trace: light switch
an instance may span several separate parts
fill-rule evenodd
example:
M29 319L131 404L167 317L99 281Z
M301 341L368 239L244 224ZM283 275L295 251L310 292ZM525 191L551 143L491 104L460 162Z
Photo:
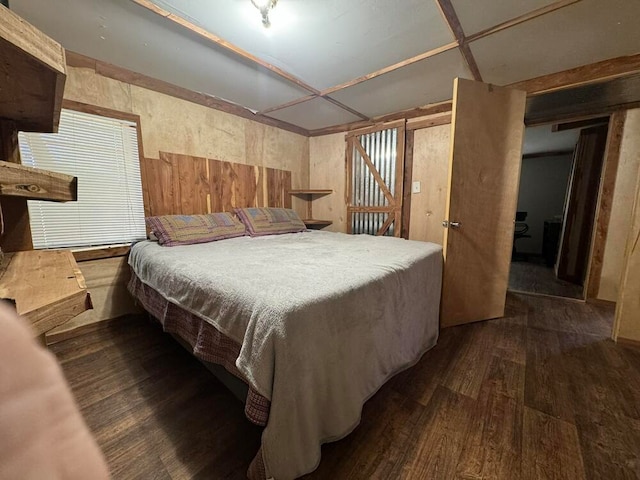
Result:
M420 193L421 191L421 182L419 181L416 181L412 182L412 192L413 194Z

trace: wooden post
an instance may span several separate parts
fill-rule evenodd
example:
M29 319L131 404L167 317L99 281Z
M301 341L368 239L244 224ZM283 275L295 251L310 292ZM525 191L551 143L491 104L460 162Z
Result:
M0 246L3 252L10 252L28 250L32 250L33 246L28 213L27 200L19 197L5 197L0 197L0 209L2 210L3 230L0 234ZM15 122L8 120L0 120L0 160L3 160L14 163L21 163L18 141L18 134Z

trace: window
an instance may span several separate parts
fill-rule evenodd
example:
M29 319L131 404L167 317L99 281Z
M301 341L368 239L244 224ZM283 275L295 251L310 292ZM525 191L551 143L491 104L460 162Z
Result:
M19 144L23 164L52 171L76 176L78 180L78 201L63 203L39 201L28 201L28 205L34 248L85 247L127 243L146 238L145 230L136 123L70 110L62 110L58 134L19 133Z

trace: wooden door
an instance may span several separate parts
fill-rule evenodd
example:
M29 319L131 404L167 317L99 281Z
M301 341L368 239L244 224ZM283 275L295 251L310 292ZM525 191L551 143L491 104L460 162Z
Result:
M378 127L352 132L347 135L347 188L346 192L347 208L347 225L348 233L365 233L401 237L404 162L405 128L404 120Z
M454 83L454 91L449 178L449 191L446 208L444 251L445 260L441 312L441 326L445 327L503 316L508 282L521 163L526 93L515 90L457 78Z
M583 286L586 275L592 238L598 198L598 194L608 133L608 124L581 130L574 154L573 165L568 197L565 208L565 215L556 271L558 278Z

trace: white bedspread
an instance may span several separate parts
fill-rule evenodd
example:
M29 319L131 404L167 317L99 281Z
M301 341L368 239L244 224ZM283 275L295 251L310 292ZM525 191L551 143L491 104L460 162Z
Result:
M434 244L390 238L313 231L301 233L252 238L244 237L197 245L166 247L147 241L135 244L128 261L140 279L170 301L199 316L242 345L237 365L256 391L271 400L270 416L262 437L262 451L268 477L283 480L296 478L315 469L320 461L320 444L346 436L359 423L362 406L392 375L413 364L437 341L442 268L442 248Z

